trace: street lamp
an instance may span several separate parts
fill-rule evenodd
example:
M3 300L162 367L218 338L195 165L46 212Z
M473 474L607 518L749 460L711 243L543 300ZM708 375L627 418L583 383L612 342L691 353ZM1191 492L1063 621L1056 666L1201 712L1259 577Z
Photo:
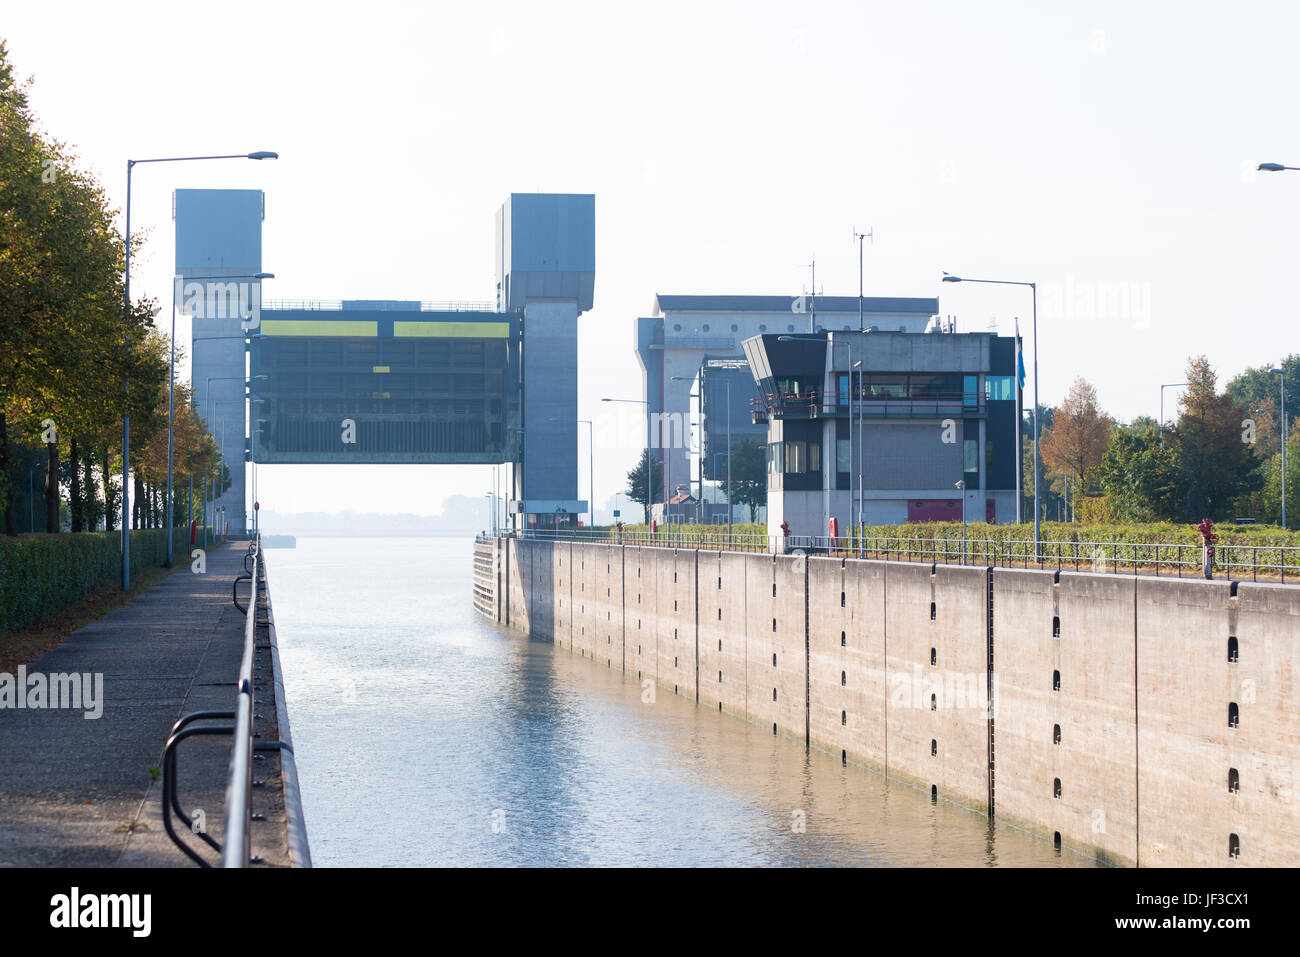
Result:
M957 481L954 486L962 492L962 499L963 545L962 554L962 564L967 565L967 515L965 490L966 486L964 479Z
M278 159L278 153L271 151L257 151L244 154L226 154L220 155L131 159L127 160L127 187L125 208L124 279L123 313L125 330L124 339L124 392L122 458L122 591L130 591L130 531L128 518L129 510L129 404L130 332L130 261L131 243L130 220L132 174L134 166L139 164L227 159L248 159L253 160Z
M1281 446L1282 458L1281 462L1282 470L1281 493L1281 521L1284 532L1287 528L1286 513L1286 446L1287 440L1285 398L1285 368L1272 368L1269 373L1278 375L1282 378L1280 382L1281 404Z
M650 434L649 405L648 400L641 400L621 399L605 397L601 401L607 403L624 403L645 405L647 409L646 457L647 473L646 479L647 487L647 500L645 508L645 516L647 529L649 525L650 505L653 496L652 489L652 469L649 444ZM665 494L667 489L665 480Z
M1159 431L1160 443L1163 447L1163 433L1165 422L1163 412L1164 403L1163 400L1163 393L1165 388L1174 387L1184 387L1189 384L1185 382L1181 383L1162 384L1160 387L1160 414Z
M1265 171L1274 172L1288 170L1300 170L1300 167L1293 167L1275 163L1262 163L1257 166L1257 171Z
M864 361L860 359L852 364L852 370L858 370L858 385L855 391L853 384L853 371L849 375L850 395L850 414L849 418L850 434L852 440L852 399L856 393L857 399L859 420L858 424L857 515L859 530L859 557L862 558L862 538L864 531L864 509L865 489L863 483L862 467L864 442L863 424L864 398L862 394L861 368ZM850 513L853 505L853 485L851 472L851 490Z
M1038 379L1037 332L1036 328L1037 316L1036 283L1030 282L963 278L944 272L941 281L950 283L969 282L1005 285L1023 286L1031 289L1033 305L1033 356L1034 378L1033 416L1034 460L1034 494L1035 504L1034 525L1035 561L1041 563L1040 534L1041 506L1039 471L1039 442L1040 434L1038 416Z
M174 410L175 352L176 287L178 283L174 282L171 323L168 434L168 462L166 520L168 530L166 544L166 566L171 567L173 563L173 474ZM229 280L260 280L274 278L274 273L263 272L249 275L221 276L175 277L182 282L187 278L192 281Z

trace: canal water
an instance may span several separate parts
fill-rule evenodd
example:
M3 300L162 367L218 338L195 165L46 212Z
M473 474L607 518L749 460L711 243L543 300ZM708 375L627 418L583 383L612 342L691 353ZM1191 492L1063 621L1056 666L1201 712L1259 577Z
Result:
M927 794L793 742L670 694L644 704L638 680L481 620L472 606L472 540L447 538L298 538L297 549L268 549L266 557L311 850L316 866L588 866L623 865L704 866L1086 866L1092 862L1010 827L989 827L986 817L930 798Z

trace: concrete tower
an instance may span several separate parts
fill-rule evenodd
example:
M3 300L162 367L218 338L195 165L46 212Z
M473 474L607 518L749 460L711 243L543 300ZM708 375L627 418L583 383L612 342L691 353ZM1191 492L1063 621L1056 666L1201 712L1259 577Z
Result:
M497 291L499 310L523 308L521 407L524 415L519 449L522 466L515 469L512 515L524 527L573 526L587 505L578 497L577 316L592 307L594 286L594 194L515 194L499 209L497 221L498 252Z
M249 311L260 306L260 284L248 278L261 272L261 233L264 216L264 194L261 190L179 189L174 192L176 275L186 277L203 277L201 294L183 285L177 292L177 306L192 314L191 376L197 410L220 445L223 461L229 469L233 485L213 503L214 510L223 506L231 531L241 531L249 524L245 512L245 448L246 428L244 332ZM206 277L229 277L226 283Z

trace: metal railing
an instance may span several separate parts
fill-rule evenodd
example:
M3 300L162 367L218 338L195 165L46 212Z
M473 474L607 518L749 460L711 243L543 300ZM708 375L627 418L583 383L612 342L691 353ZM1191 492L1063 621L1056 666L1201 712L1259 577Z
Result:
M1042 541L1022 540L909 538L896 536L848 535L840 537L767 535L673 526L661 526L652 534L641 529L620 531L612 528L507 531L502 534L529 540L548 540L728 551L824 555L833 557L1139 575L1162 577L1197 577L1203 575L1203 553L1201 544L1106 541ZM1214 573L1230 579L1291 582L1300 579L1300 546L1231 544L1216 543L1211 567ZM478 541L491 541L491 536L478 536Z
M404 302L394 303L380 301L372 302L367 301L365 305L353 307L359 311L424 312L498 312L496 303L488 301L453 300L449 301L422 301L417 304ZM263 300L260 307L265 311L299 310L304 311L355 311L351 308L345 310L342 300L287 300Z
M270 622L258 620L258 606L263 595L265 578L261 552L260 536L255 535L242 559L245 571L232 581L232 602L245 616L243 648L236 684L235 708L231 711L197 711L182 716L174 725L164 746L162 812L165 830L172 841L192 860L201 867L211 867L210 863L179 837L172 821L173 815L210 847L221 855L221 867L240 868L263 861L251 855L250 822L265 818L252 810L252 789L262 783L253 779L252 763L260 751L278 751L282 753L282 775L293 776L292 768L285 768L285 754L292 758L292 746L284 741L254 743L255 695L254 675L257 627ZM223 819L223 840L219 843L184 813L178 794L177 746L191 736L232 735L232 745ZM241 581L249 581L248 603L242 606L238 600L238 588ZM292 835L304 847L303 835ZM219 724L197 723L206 721L230 722Z
M811 391L797 394L766 393L760 398L751 399L751 414L762 416L779 415L789 417L822 417L849 414L871 418L953 414L982 415L985 411L985 398L982 392L932 393L919 393L911 395L890 395L882 394L858 397L846 392L828 392Z
M249 825L251 812L254 689L253 676L257 621L257 608L261 582L260 569L260 542L255 535L245 556L245 567L249 569L250 587L249 603L245 611L244 646L237 681L237 690L229 780L227 785L223 831L222 864L223 868L242 868L251 862Z

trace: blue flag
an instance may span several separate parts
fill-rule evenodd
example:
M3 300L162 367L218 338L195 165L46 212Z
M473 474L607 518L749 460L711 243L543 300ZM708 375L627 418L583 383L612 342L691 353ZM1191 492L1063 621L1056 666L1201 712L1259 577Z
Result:
M1023 343L1019 331L1017 316L1015 327L1015 332L1017 356L1017 373L1019 388L1023 390L1026 378L1026 374L1023 357Z

